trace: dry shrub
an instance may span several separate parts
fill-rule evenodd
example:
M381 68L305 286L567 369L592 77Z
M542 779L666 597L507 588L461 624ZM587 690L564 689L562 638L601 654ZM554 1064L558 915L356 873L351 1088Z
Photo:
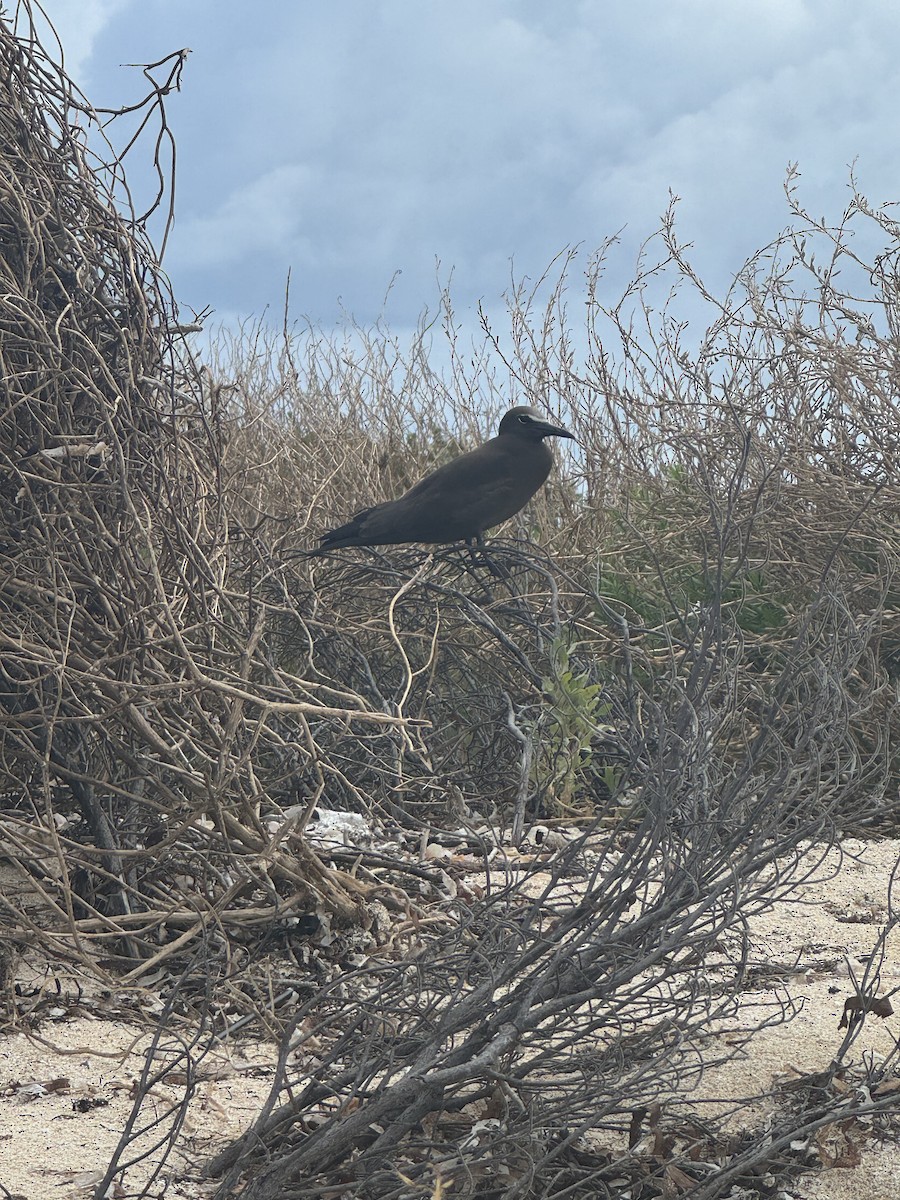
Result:
M425 471L491 432L507 403L543 404L577 434L576 447L561 447L558 473L510 529L541 544L553 565L554 599L539 578L522 586L545 622L519 682L478 671L485 646L454 635L439 638L443 656L471 654L472 683L429 669L416 682L428 692L417 711L443 728L455 689L459 702L449 724L500 730L510 701L527 729L538 725L547 694L558 696L560 652L585 686L604 685L612 716L621 711L618 667L609 661L623 621L662 669L663 687L681 670L671 648L692 639L699 616L710 610L733 631L736 686L751 739L819 605L842 604L867 649L847 684L859 694L850 735L862 759L879 758L883 779L866 773L838 819L846 828L891 828L895 818L893 717L898 499L893 379L898 292L893 266L898 229L884 210L872 211L857 191L836 229L815 222L802 209L788 180L794 228L750 260L722 301L706 290L677 239L673 210L643 250L635 278L615 305L601 301L611 243L591 258L577 290L588 295L586 328L573 327L567 309L575 256L566 254L534 288L516 287L509 296L509 331L498 333L483 315L481 340L466 348L447 291L435 316L426 315L408 348L384 329L249 331L220 341L213 361L228 429L224 466L246 522L268 527L274 552L287 558L315 545L318 534L363 506L396 495ZM392 586L400 587L418 560L342 552L334 578L353 582L332 588L329 567L296 561L292 594L317 590L320 614L333 612L367 644L395 653L382 620ZM588 812L610 792L586 770L576 811ZM492 613L505 607L475 587L458 589ZM608 781L620 757L614 748L592 761ZM501 733L487 756L505 764L512 745ZM413 617L425 646L435 630L433 614ZM473 777L473 792L496 796L496 780ZM535 744L530 757L535 768L559 747ZM420 587L397 605L398 620L421 594ZM534 778L532 796L546 799L546 780ZM859 259L856 244L868 245L871 261ZM549 813L573 811L549 798ZM390 688L377 702L391 706Z
M282 547L310 547L317 532L364 504L387 498L458 444L468 444L473 396L489 427L507 401L547 403L579 436L579 448L516 526L539 537L547 554L495 540L479 569L462 552L364 551L295 559L287 590L300 609L307 666L335 684L349 672L370 703L428 721L355 796L406 824L440 822L445 791L454 792L443 822L472 828L485 813L520 828L536 810L562 812L560 786L600 817L592 838L543 861L540 895L518 878L480 900L451 891L444 904L453 921L438 937L413 939L414 964L392 945L303 1005L285 1038L282 1071L257 1127L212 1163L225 1176L220 1194L264 1200L329 1192L395 1198L451 1191L464 1196L669 1195L674 1188L712 1197L722 1177L750 1190L769 1169L784 1179L803 1165L789 1154L798 1131L825 1128L844 1102L828 1088L851 1043L838 1045L814 1114L782 1114L774 1132L731 1142L693 1110L688 1094L702 1068L734 1051L709 1035L727 1028L739 1002L751 950L747 918L787 895L811 867L802 850L847 828L891 828L895 819L893 686L884 645L894 569L894 490L886 437L868 447L866 430L887 419L882 362L891 360L895 292L884 273L866 305L832 289L849 232L815 227L797 210L798 231L757 257L720 305L695 280L668 220L656 242L664 262L642 274L620 306L599 304L601 257L588 268L589 330L581 337L566 326L563 273L539 312L532 297L512 296L509 339L493 333L463 361L446 302L451 351L443 376L423 368L419 341L407 361L382 331L271 339L264 373L282 380L272 409L261 392L248 404L239 346L218 373L232 380L223 404L236 429L224 458L233 479L252 480L252 519L279 526ZM715 313L699 341L649 301L667 272L694 284ZM897 232L858 197L846 219ZM810 258L813 237L832 247L827 287ZM775 995L767 1020L788 1019L790 1012ZM637 1146L647 1118L651 1150ZM345 767L361 754L345 746Z
M264 634L267 610L255 604L252 588L253 544L232 529L220 466L222 433L214 392L205 389L151 246L120 195L121 163L99 161L91 147L103 146L94 113L44 51L23 4L20 31L0 22L0 149L5 163L0 215L4 244L0 337L4 385L0 416L0 787L6 857L31 888L32 901L23 908L2 899L11 933L64 954L102 956L137 980L169 959L173 935L185 952L205 947L210 924L244 937L286 907L356 921L364 887L321 865L301 841L291 855L277 851L259 815L271 796L282 796L298 762L316 761L310 718L354 728L398 724L345 690L336 704L312 681L287 676L270 657ZM231 907L245 909L229 931Z
M444 296L445 369L437 371L427 319L408 353L383 329L270 337L260 329L223 346L208 379L186 347L152 249L112 195L120 164L99 167L84 143L92 114L34 38L3 26L1 224L9 245L0 308L5 388L0 416L1 783L6 861L31 890L24 905L0 893L9 940L79 957L128 985L152 979L180 1002L217 993L271 1025L276 991L296 999L272 1096L253 1133L219 1156L223 1196L418 1195L591 1196L639 1186L648 1197L699 1181L712 1196L718 1154L738 1183L766 1160L767 1147L699 1140L686 1093L705 1065L735 1053L724 1034L748 979L748 917L786 895L810 870L808 843L893 817L891 648L885 641L896 559L893 412L896 228L857 196L839 230L818 227L795 206L796 231L757 257L721 304L694 277L668 218L621 304L601 304L604 248L587 267L588 327L572 331L565 308L571 258L533 288L510 295L510 331L465 350ZM513 527L543 544L494 542L486 557L454 549L304 555L319 529L387 496L488 431L504 407L519 400L548 405L580 439L558 476ZM355 809L396 829L388 850L313 852L305 828L316 804ZM536 813L600 815L593 832L519 874L497 866ZM402 842L450 825L478 882L418 862ZM673 318L666 288L689 282L713 314L699 340ZM847 242L853 222L873 224L890 246L865 269ZM839 265L869 281L865 302L837 290ZM320 933L341 926L366 930L348 955ZM660 1104L683 1116L680 1142L660 1125ZM632 1153L628 1141L647 1121L654 1150ZM312 915L322 945L297 930ZM765 1021L790 1015L777 997Z

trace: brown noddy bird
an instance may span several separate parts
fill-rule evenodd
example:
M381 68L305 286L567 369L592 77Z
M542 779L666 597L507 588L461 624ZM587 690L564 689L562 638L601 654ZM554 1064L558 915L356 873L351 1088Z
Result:
M413 543L482 542L483 532L514 516L546 481L553 463L552 451L543 439L551 436L575 438L567 429L549 422L534 407L520 406L509 410L500 422L498 434L475 450L462 455L429 474L398 499L366 509L341 526L324 534L320 540L321 549Z

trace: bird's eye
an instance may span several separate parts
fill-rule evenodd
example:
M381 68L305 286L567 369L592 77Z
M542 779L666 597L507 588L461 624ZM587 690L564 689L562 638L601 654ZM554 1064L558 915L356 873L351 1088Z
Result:
M519 423L526 424L530 423L530 419L527 415L519 414L517 418Z

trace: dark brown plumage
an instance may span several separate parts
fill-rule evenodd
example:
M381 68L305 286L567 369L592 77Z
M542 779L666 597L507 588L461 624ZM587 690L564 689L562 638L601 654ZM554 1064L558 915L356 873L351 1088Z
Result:
M451 461L424 478L401 497L360 512L346 524L325 533L320 540L322 548L386 545L416 542L433 543L481 540L484 532L514 516L546 481L553 463L552 452L543 440L550 436L573 438L571 432L546 420L537 409L522 406L511 409L501 421L497 435L478 448Z

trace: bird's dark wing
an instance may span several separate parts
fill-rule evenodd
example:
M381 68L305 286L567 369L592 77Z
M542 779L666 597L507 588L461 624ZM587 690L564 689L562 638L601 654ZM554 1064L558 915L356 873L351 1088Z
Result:
M343 526L322 536L322 545L326 547L356 545L384 545L410 542L443 543L473 538L508 519L521 509L545 481L552 465L552 453L541 443L524 446L510 439L494 438L477 449L446 464L422 479L400 498L364 511Z
M445 465L423 479L393 504L391 513L379 514L379 519L390 519L403 527L408 540L442 542L474 537L508 519L521 509L545 481L552 465L552 453L541 444L525 447L496 438L477 449Z

